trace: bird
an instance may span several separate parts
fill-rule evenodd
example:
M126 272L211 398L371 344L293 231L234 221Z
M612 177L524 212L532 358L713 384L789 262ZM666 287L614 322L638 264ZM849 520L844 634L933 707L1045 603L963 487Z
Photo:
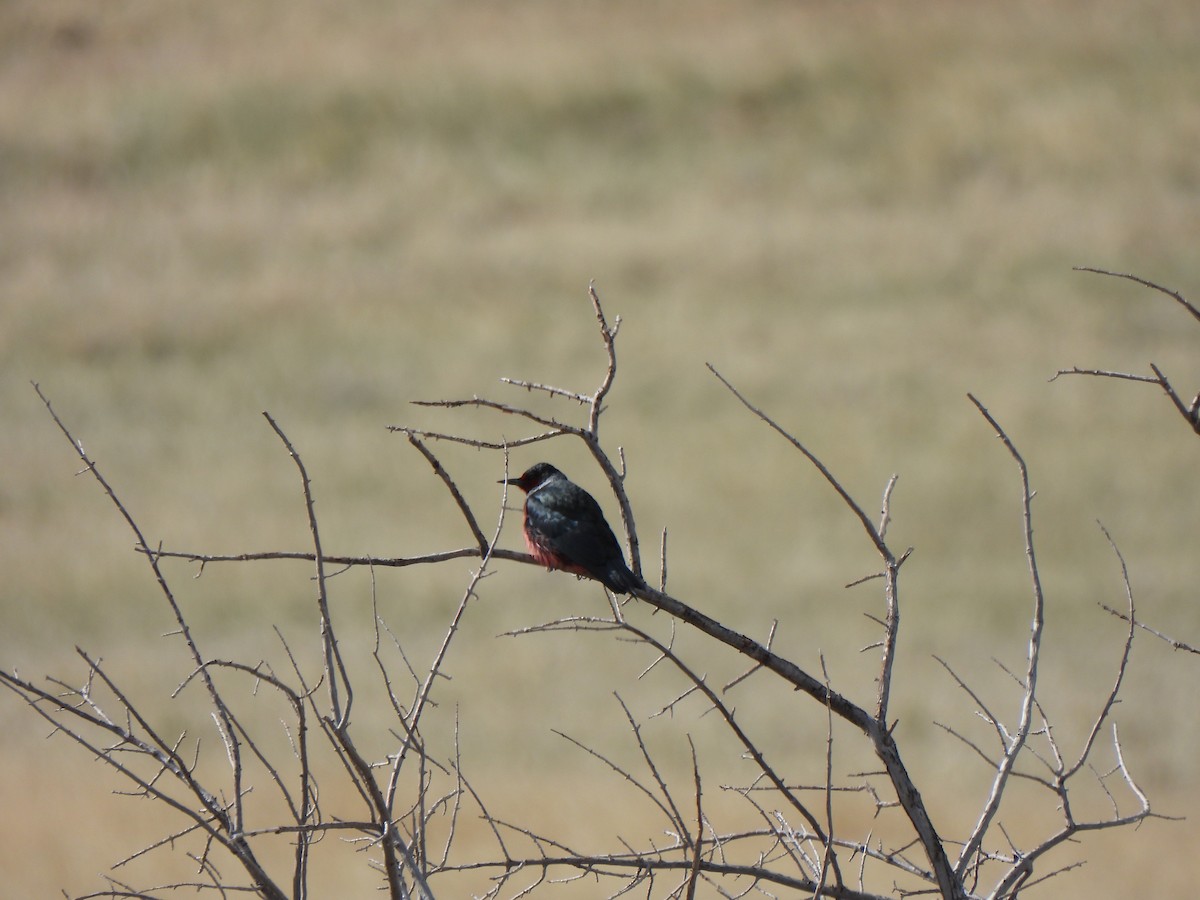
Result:
M644 585L643 581L627 567L621 548L598 503L587 491L572 482L550 463L539 462L515 478L501 479L500 483L513 485L525 492L523 532L528 549L537 562L547 567L593 578L617 594L627 594Z

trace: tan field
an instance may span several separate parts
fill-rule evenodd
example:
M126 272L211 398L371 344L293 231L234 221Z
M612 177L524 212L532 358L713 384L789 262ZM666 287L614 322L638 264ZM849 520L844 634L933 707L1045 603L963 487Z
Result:
M326 553L396 557L469 546L472 539L445 488L391 424L514 440L541 429L496 412L412 407L410 400L488 396L582 424L580 407L501 384L503 375L591 393L606 363L586 289L593 279L618 332L619 370L601 429L609 453L623 449L646 569L654 572L666 529L670 593L762 641L777 620L775 649L870 707L882 600L878 581L843 587L880 567L862 528L802 455L749 414L704 366L710 363L821 458L872 516L893 473L891 545L915 550L901 573L902 630L893 704L899 744L944 836L967 833L989 788L987 767L936 722L985 739L971 702L932 657L942 657L1011 724L1021 695L996 662L1023 671L1031 605L1016 467L965 395L977 395L1028 460L1047 619L1040 699L1065 749L1077 751L1113 682L1124 630L1099 604L1125 605L1119 566L1096 521L1108 528L1127 561L1140 619L1198 645L1196 436L1154 384L1051 375L1072 365L1146 374L1156 362L1188 402L1200 386L1199 323L1163 294L1072 266L1134 272L1200 301L1200 8L1192 0L857 3L181 3L13 0L0 6L0 482L0 667L82 682L76 645L101 658L169 734L219 747L199 692L169 697L190 670L165 604L125 524L58 431L28 382L37 381L154 545L211 554L311 548L297 471L260 413L268 410L300 451L312 477ZM554 733L560 730L634 768L638 752L614 693L644 720L683 689L647 648L584 632L499 636L565 615L605 614L598 586L499 560L466 613L424 729L433 753L452 757L456 716L463 768L496 814L590 849L658 841L664 823L610 771ZM1200 659L1141 633L1114 717L1127 764L1159 814L1188 819L1084 836L1053 854L1039 873L1085 861L1031 897L1194 896L1200 835ZM0 898L40 898L102 890L109 867L179 824L146 800L113 795L125 786L6 692L0 698ZM203 651L214 657L282 663L277 626L312 676L320 662L310 564L164 564ZM393 725L370 658L373 599L419 672L430 663L471 573L471 559L441 565L345 573L330 581L334 615L363 688L355 719L364 743L383 757ZM690 734L697 743L712 815L747 813L720 785L744 784L752 770L696 698L647 723L645 734L684 799L691 796ZM758 673L730 695L741 719L795 781L824 777L825 710ZM501 453L434 445L488 531L499 520ZM376 896L367 854L327 838L311 896ZM546 457L596 494L615 524L617 508L583 446L565 439L512 451L514 469ZM1017 786L999 819L1023 848L1056 828L1054 799ZM721 685L747 667L732 651L680 634L693 666ZM112 874L144 886L188 875L187 858L166 848ZM849 836L897 826L856 798L838 812ZM841 776L877 765L848 728L834 731ZM353 817L355 801L330 772L322 788L326 813ZM473 809L461 828L462 853L496 854ZM1093 783L1076 795L1084 813L1106 816L1109 802ZM487 879L463 876L438 896L482 895ZM632 602L629 619L668 634L666 618ZM594 884L543 888L546 896L601 896ZM521 547L514 497L500 545ZM1114 765L1107 726L1094 764ZM268 734L281 713L251 706ZM1110 781L1122 813L1133 799Z

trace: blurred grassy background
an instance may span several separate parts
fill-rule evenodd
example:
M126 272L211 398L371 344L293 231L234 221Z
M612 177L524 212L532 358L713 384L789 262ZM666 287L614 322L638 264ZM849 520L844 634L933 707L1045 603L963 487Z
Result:
M1157 361L1189 396L1200 379L1195 324L1166 298L1126 283L1070 271L1077 263L1135 272L1199 298L1200 11L1193 2L827 3L176 3L13 0L0 6L0 565L5 574L0 665L78 678L77 642L141 685L143 702L200 734L165 698L187 670L165 610L122 522L78 466L27 383L38 380L154 542L212 553L308 548L294 468L258 413L268 408L298 446L313 476L327 552L402 556L470 543L445 492L388 423L515 437L530 431L514 420L413 409L408 400L473 395L529 400L496 380L505 375L591 391L604 365L585 291L593 277L611 315L621 314L620 373L603 426L610 449L624 446L646 559L669 528L671 591L752 636L781 621L775 647L816 671L823 652L836 686L863 703L872 695L875 588L841 588L877 565L859 528L803 459L742 409L702 367L708 360L821 456L870 511L895 471L893 545L917 548L903 575L904 632L895 705L901 742L944 835L963 832L984 796L985 775L932 720L970 727L971 707L929 656L938 652L1010 716L1018 699L989 658L1021 666L1029 607L1014 466L963 396L974 390L1025 452L1038 493L1035 524L1049 604L1043 702L1074 747L1109 686L1122 631L1096 604L1122 604L1118 568L1094 521L1106 523L1126 555L1143 617L1186 640L1200 634L1191 552L1196 528L1195 439L1149 386L1048 376L1071 364L1140 371ZM559 727L622 759L632 750L612 690L645 715L679 687L666 673L637 681L648 655L597 636L494 637L561 614L603 611L598 591L530 568L499 566L459 636L430 736L446 748L455 709L461 715L465 770L506 819L542 823L578 845L644 840L662 825L612 798L613 778L549 731ZM0 865L9 897L95 889L101 871L163 829L143 803L109 796L110 779L11 700L0 704L0 807ZM1186 815L1200 803L1195 662L1143 639L1118 717L1127 759L1162 813ZM307 652L316 645L307 566L170 567L202 645L211 655L278 656L272 623ZM1059 859L1092 861L1046 890L1064 898L1130 891L1180 897L1195 884L1196 824L1151 822L1136 833L1090 837ZM376 574L378 604L420 666L432 654L469 572L465 564ZM740 688L738 712L797 779L822 771L824 716L759 679ZM652 725L659 752L684 762L684 730L699 735L712 790L749 776L697 707ZM492 522L500 457L439 447L468 496ZM370 578L356 571L334 582L347 640L369 651ZM560 443L515 454L515 469L546 455L598 494L601 484L579 449ZM376 882L358 856L328 871L322 895L364 893ZM1034 837L1052 823L1018 798L1003 820ZM699 667L724 680L742 665L709 647ZM387 726L361 706L364 733Z

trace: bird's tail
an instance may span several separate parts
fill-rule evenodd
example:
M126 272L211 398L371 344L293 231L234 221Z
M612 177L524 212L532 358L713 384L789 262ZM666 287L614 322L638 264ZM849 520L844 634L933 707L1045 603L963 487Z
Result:
M627 567L623 560L614 560L602 574L601 581L607 588L617 594L631 594L637 589L645 586L644 582Z

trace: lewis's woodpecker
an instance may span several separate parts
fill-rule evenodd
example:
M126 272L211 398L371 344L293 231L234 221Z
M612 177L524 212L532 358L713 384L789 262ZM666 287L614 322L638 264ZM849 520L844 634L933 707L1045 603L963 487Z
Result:
M618 540L604 518L600 507L592 496L548 463L539 462L520 475L503 481L518 487L527 494L524 509L524 534L529 551L538 562L546 567L592 577L617 594L628 594L644 583L626 566Z

